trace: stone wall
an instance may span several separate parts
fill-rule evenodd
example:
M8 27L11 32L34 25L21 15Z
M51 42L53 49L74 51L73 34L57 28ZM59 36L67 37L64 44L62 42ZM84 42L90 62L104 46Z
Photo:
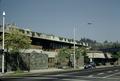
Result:
M28 70L26 71L32 70L36 70L46 68L48 68L48 55L40 53L32 52L33 53L29 53L23 54L25 53L21 54L17 55L19 54L5 54L5 62L6 60L5 64L5 68L7 68L7 71L13 71L17 70L18 64L17 57L19 61L19 68L22 70ZM0 54L0 70L2 67L1 68L2 63L1 65L2 62L1 61L2 59Z
M48 68L48 56L45 54L35 53L31 53L30 56L30 69L32 70L39 69Z

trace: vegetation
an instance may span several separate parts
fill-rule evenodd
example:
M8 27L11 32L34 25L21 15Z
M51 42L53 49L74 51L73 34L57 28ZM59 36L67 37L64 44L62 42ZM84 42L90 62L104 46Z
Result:
M62 49L60 49L60 50L57 57L59 63L61 64L70 58L71 54L70 56L71 52L70 49L64 48Z
M5 50L6 48L8 53L9 52L11 54L17 54L17 67L19 70L19 57L20 51L24 49L24 50L30 47L31 41L29 37L28 37L18 30L14 28L15 29L10 30L9 32L5 34Z
M117 59L120 58L120 51L116 52L114 52L112 53L112 57Z
M67 63L69 65L67 66L71 66L72 61L70 59L74 58L70 56L73 56L73 49L63 48L62 50L61 48L58 54L57 59L58 63L62 65L63 63ZM86 48L82 47L80 48L76 48L75 53L76 61L78 61L78 58L79 60L81 56L84 56L85 58L86 54Z
M10 30L10 32L5 35L5 47L9 50L11 50L11 52L20 52L21 49L26 49L30 47L31 42L30 38L25 35L18 30L16 29L12 30Z

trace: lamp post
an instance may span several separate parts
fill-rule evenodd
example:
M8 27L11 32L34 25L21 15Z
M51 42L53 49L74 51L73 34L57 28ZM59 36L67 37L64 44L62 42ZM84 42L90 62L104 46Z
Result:
M73 30L74 34L74 69L76 69L76 62L75 51L75 26L74 28L74 32Z
M4 51L4 32L5 20L5 11L3 11L3 39L2 44L2 48ZM3 52L2 57L2 73L4 73L4 52Z

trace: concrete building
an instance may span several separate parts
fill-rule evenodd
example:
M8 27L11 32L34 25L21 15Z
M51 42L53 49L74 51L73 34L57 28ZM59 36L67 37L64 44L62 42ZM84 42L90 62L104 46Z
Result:
M58 50L64 47L71 48L73 48L74 42L74 40L72 39L61 37L53 35L46 34L32 31L33 30L27 29L22 29L16 26L16 25L9 24L5 26L5 33L8 33L10 29L14 29L14 28L18 29L27 36L31 38L32 42L31 43L31 48L28 50L26 50L30 52L35 51L39 53L40 52L44 53L48 55L48 59L49 67L54 67L55 57L57 54ZM75 43L76 47L87 46L87 44L81 42L76 40ZM2 36L2 26L0 26L0 33ZM0 45L1 47L2 45L2 44Z
M96 51L88 51L87 53L88 59L89 57L90 62L95 62L97 66L98 65L113 65L116 61L112 56L112 54L108 52Z
M27 53L27 55L24 58L27 56L28 58L31 52L32 53L32 52L35 52L40 54L47 54L47 56L44 57L48 57L48 62L47 62L48 63L48 67L55 67L55 62L56 62L55 56L56 57L57 54L58 54L59 49L66 47L66 48L73 49L73 46L74 46L74 40L73 39L65 38L64 37L55 36L55 35L44 34L44 33L35 32L29 29L22 29L16 26L16 25L12 25L10 24L5 26L5 33L8 33L10 29L14 29L15 28L15 29L19 29L22 33L24 33L25 35L31 38L32 42L31 42L31 48L25 51L25 53ZM101 65L102 64L102 65L106 65L107 63L113 63L113 60L111 56L111 54L106 52L106 53L104 53L100 51L89 51L87 52L87 56L88 56L90 62L94 61L97 65ZM40 65L41 63L40 62L37 62L39 60L38 58L40 57L37 58L38 60L34 60L33 57L36 58L37 56L41 56L41 55L34 54L34 55L33 54L31 54L33 57L31 57L32 60L36 61L36 63L34 62L32 63L33 64L32 66L34 66L34 67L32 67L33 69L36 68L36 66L34 66L35 63L36 65ZM88 47L88 44L85 43L83 42L77 41L76 39L75 44L76 47L82 47L82 46ZM80 63L81 65L84 65L84 59L83 59L84 57L81 57L81 59L79 60L79 62L78 62L79 64L78 65L80 66ZM2 26L0 26L0 35L2 35ZM2 44L0 44L0 47L2 48ZM40 67L37 67L37 68L40 68L41 66ZM36 55L35 57L34 55ZM1 59L1 57L0 58ZM41 59L43 59L41 58ZM29 61L28 62L29 63ZM28 56L27 56L28 55ZM29 59L28 59L29 60ZM47 60L47 59L46 60ZM47 66L46 67L47 67Z

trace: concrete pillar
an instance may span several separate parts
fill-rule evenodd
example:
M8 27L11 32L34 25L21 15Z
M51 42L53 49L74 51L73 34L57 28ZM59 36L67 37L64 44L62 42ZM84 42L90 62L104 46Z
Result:
M90 62L93 62L93 60L94 59L90 58Z

